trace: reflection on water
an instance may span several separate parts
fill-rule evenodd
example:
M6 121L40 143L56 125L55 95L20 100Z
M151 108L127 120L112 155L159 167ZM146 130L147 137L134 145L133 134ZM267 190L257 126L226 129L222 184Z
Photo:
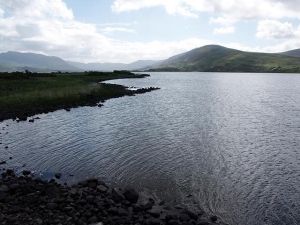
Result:
M212 212L230 224L300 224L300 116L300 75L280 74L178 73L153 73L150 78L108 81L114 83L137 87L154 86L162 89L141 95L108 100L102 108L94 107L84 107L73 109L69 112L62 110L47 114L39 115L40 119L33 123L23 122L17 123L10 120L0 123L0 161L12 157L7 166L19 169L26 163L26 169L45 172L59 172L76 175L68 179L75 181L92 176L99 176L116 185L135 186L146 196L151 193L154 197L176 202L174 204L185 204L194 209L203 206L205 210ZM192 194L192 198L187 198L187 194Z

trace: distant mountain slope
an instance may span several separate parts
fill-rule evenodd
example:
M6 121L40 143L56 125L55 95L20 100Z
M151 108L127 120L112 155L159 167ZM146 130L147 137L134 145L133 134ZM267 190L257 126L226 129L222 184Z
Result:
M296 50L292 50L281 53L283 55L294 57L300 57L300 49L294 49Z
M260 53L250 52L245 52L216 45L208 45L203 47L197 48L185 53L174 56L153 67L148 71L191 71L214 72L222 71L223 72L300 72L300 59L279 54Z
M59 71L57 70L64 71L79 71L80 69L76 67L71 65L65 61L58 57L50 56L46 56L41 54L27 53L13 52L12 51L5 53L0 53L0 71L5 72L20 71L29 70L35 72L42 72Z
M132 63L127 64L123 63L86 63L74 62L68 61L68 63L81 69L86 70L104 71L123 70L138 70L142 68L146 68L151 66L161 61L153 60L140 60Z

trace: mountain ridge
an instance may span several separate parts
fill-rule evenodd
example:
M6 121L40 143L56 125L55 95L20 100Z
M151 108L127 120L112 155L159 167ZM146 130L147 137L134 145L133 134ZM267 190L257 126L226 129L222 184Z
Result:
M30 53L24 53L12 51L9 51L5 53L0 53L0 72L7 72L20 71L29 70L33 72L41 72L64 71L80 71L80 69L76 67L71 65L62 59L58 57L54 56L47 56L42 54Z
M218 45L207 45L195 49L172 56L164 60L140 60L130 63L86 63L67 61L55 56L49 56L33 53L24 53L12 51L4 53L0 53L0 72L4 72L23 71L28 70L32 72L50 72L61 71L65 72L70 71L74 72L79 71L108 71L119 70L142 71L170 71L174 72L179 71L219 72L285 72L300 73L300 49L296 49L279 53L267 53L249 52L228 48Z
M161 60L139 60L134 62L126 64L127 63L100 63L96 62L90 63L82 63L80 62L66 61L70 64L84 70L89 70L104 71L123 70L128 70L132 71L134 70L138 70L142 68L146 68L151 66L157 63L161 62Z
M290 51L282 53L267 53L249 52L228 48L218 45L207 45L202 47L196 48L184 53L173 56L165 60L161 63L147 70L150 71L187 71L210 72L294 72L300 73L300 60L298 56L297 58L295 53L294 57L284 54L289 54ZM292 53L299 52L296 48Z

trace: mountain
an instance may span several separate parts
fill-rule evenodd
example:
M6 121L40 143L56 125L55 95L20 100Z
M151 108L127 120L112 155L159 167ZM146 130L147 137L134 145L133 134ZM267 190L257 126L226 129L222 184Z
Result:
M294 49L296 50L292 50L281 53L283 55L293 57L300 57L300 49Z
M215 45L208 45L168 58L170 59L165 60L151 68L147 71L189 71L212 72L284 72L300 72L300 59L278 53L266 53L246 52Z
M140 60L132 63L127 64L123 63L86 63L74 62L68 61L68 63L83 70L105 71L122 70L129 70L133 71L134 70L138 70L142 68L149 68L159 62L161 61L151 60Z
M47 56L40 54L14 52L10 51L5 53L0 53L0 72L7 72L20 71L29 70L33 72L40 72L63 71L80 71L80 69L68 63L62 59L58 57L51 56Z

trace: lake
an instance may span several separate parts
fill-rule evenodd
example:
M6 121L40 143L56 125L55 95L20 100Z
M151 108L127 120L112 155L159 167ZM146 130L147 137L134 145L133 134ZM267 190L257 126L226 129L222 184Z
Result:
M7 167L18 169L29 169L45 175L60 171L69 182L75 182L91 176L97 176L116 186L132 186L141 192L144 198L153 197L158 200L163 199L173 204L183 204L194 210L203 209L218 216L223 221L229 224L243 225L284 224L300 224L300 74L200 73L191 73L150 73L152 77L141 79L129 79L109 81L109 83L122 84L126 86L145 87L154 86L162 89L145 94L108 100L104 103L104 107L79 107L68 112L61 110L47 114L37 115L41 118L33 123L8 120L0 123L0 160L7 160Z

